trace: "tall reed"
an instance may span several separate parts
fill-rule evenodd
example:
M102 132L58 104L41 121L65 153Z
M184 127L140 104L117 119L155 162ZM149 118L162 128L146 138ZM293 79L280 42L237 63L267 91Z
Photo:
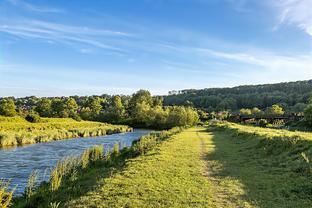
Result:
M10 206L12 201L14 190L14 189L10 191L8 190L9 184L9 182L8 181L0 180L0 207L2 208L6 208Z
M33 196L35 192L37 182L38 178L38 174L39 174L38 170L36 170L32 172L29 177L27 185L25 189L25 197L28 199L32 197L30 196Z

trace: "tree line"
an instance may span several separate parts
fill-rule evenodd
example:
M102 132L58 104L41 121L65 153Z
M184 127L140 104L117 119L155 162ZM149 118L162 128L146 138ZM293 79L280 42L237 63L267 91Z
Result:
M171 91L168 96L164 96L164 105L175 105L192 106L208 112L218 112L226 110L230 110L233 112L237 112L241 109L251 109L255 107L264 111L273 105L277 104L283 108L286 112L293 113L302 113L307 106L312 90L312 80L307 81L289 82L284 83L259 85L253 85L241 86L230 88L213 88L197 90L193 90Z
M36 121L38 116L43 117L72 118L76 120L89 120L105 122L116 124L127 124L136 127L163 129L167 129L176 126L195 125L199 120L199 116L197 112L193 107L187 106L163 106L163 98L159 96L151 96L150 92L145 90L140 90L131 96L119 95L112 96L108 95L92 96L51 97L43 98L34 97L16 98L12 97L0 99L0 115L7 116L14 116L18 115L27 118L31 121Z

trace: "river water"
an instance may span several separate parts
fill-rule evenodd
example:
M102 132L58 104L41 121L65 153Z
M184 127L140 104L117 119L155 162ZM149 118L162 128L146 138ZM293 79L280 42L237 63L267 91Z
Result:
M39 181L48 180L50 170L56 165L57 161L65 157L75 155L80 155L84 150L93 146L102 144L106 147L112 148L117 142L123 146L131 146L132 142L145 135L151 132L150 130L138 130L136 129L132 132L123 133L97 137L79 138L62 140L17 147L13 147L5 149L0 149L0 179L11 180L10 187L16 187L15 195L19 195L23 193L28 180L29 176L33 170L39 170Z

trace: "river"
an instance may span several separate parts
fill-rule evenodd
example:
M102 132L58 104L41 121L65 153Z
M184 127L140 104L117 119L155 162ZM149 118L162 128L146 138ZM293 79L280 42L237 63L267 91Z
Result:
M145 135L151 132L150 130L140 130L136 129L132 132L123 133L104 136L96 137L82 138L68 139L44 143L42 143L24 146L14 147L4 149L0 149L0 179L11 180L10 187L16 187L15 195L19 195L23 193L30 174L34 170L39 170L39 181L48 180L49 178L49 170L56 165L57 161L64 157L81 154L84 150L93 146L102 144L106 147L113 147L115 143L119 143L123 146L131 146L132 142Z

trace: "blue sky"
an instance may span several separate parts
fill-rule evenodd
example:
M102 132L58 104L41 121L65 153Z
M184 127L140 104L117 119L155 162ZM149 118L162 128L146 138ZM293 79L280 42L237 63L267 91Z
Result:
M31 95L44 96L110 94L131 94L141 88L148 89L154 94L165 94L170 90L216 87L312 79L312 11L312 0L138 0L114 0L109 1L85 0L66 1L62 0L0 0L0 96L24 96Z

